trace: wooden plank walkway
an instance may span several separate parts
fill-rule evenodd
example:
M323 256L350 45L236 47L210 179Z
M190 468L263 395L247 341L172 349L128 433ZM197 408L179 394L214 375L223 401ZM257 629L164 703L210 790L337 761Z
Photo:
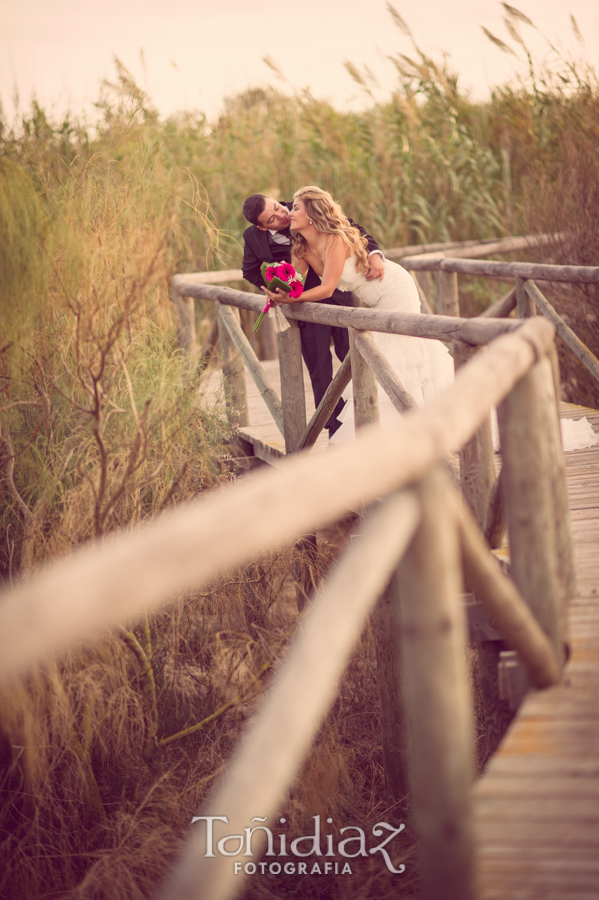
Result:
M565 454L578 581L577 594L569 609L570 658L562 682L552 689L528 695L499 748L474 790L475 833L479 849L481 900L579 900L599 897L599 446ZM255 455L275 466L284 456L284 443L252 379L246 374L250 423L240 434L254 445ZM562 403L562 416L573 418L587 417L599 434L599 411ZM281 395L278 360L262 363L273 388ZM313 414L314 406L308 375L304 369L307 418ZM209 377L208 391L216 398L221 390L219 371ZM325 431L315 448L315 453L325 450L329 439Z
M240 428L240 436L252 444L257 457L275 466L285 455L285 446L283 437L275 425L271 415L251 376L245 370L248 406L250 425ZM281 391L279 364L278 359L260 362L271 385L280 397ZM205 391L215 399L221 395L221 370L212 370L205 382ZM308 372L304 363L304 382L307 422L311 418L315 410L312 390ZM312 452L323 452L328 444L328 434L325 430L319 437ZM333 371L337 371L340 365L339 361L334 357Z
M475 830L479 851L482 900L579 900L599 897L599 446L565 454L579 589L569 611L571 655L562 682L554 688L528 696L474 791ZM576 419L585 414L599 434L599 412L564 404L561 415Z

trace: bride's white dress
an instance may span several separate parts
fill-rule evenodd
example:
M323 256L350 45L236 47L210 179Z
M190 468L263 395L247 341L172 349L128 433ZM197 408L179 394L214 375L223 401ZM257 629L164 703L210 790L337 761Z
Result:
M454 381L454 367L452 357L443 344L437 341L421 338L372 332L377 345L392 367L402 385L419 406L439 395ZM420 302L418 292L412 277L405 269L389 260L385 260L384 281L367 281L364 274L356 271L355 257L351 256L346 260L338 288L353 292L365 306L383 312L420 313ZM353 397L350 384L344 395L347 402L340 416L342 425L330 440L335 444L354 439ZM378 386L379 411L381 426L397 423L399 415L382 388Z
M374 339L392 367L401 383L419 407L436 397L452 384L454 377L454 366L452 357L441 342L429 339L373 332ZM351 256L346 260L338 288L355 293L366 307L386 312L420 313L420 302L418 292L411 275L402 267L386 259L384 281L367 281L364 274L356 271L355 257ZM599 435L595 434L589 421L585 418L576 421L561 419L562 444L565 451L584 449L599 443ZM331 443L341 443L355 439L353 396L350 383L343 395L347 402L339 417L343 424L331 438ZM396 423L399 415L381 386L377 384L381 427ZM492 420L495 450L499 450L499 437L494 410Z

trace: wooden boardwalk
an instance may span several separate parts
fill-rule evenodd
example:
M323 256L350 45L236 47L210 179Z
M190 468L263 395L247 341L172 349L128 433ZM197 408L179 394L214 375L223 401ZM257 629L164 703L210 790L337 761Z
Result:
M578 591L569 611L569 631L571 655L560 685L528 696L474 792L476 838L480 847L481 897L485 900L571 900L599 898L599 445L565 454L578 579ZM587 416L599 433L599 412L563 404L562 414L572 418Z
M578 591L569 611L570 658L562 682L554 688L528 695L486 771L474 789L475 828L481 876L481 900L571 900L599 898L599 445L565 454L577 572ZM256 456L274 465L284 456L284 443L253 381L246 375L250 424L240 433L253 443ZM562 403L562 416L573 418L587 417L599 434L599 411ZM262 363L275 391L281 392L277 361ZM308 375L305 370L306 416L311 417L314 407ZM209 390L216 396L220 389L220 372L212 373ZM328 439L325 431L315 448L316 453L326 449Z
M255 456L275 466L285 455L285 445L283 437L274 422L270 413L253 380L245 369L248 406L250 425L240 429L240 436L253 444ZM261 365L271 385L280 397L281 391L280 373L278 360L261 361ZM304 363L304 383L307 421L311 418L315 410L312 390L308 372ZM212 370L205 385L208 393L216 399L221 393L221 370ZM324 451L328 444L328 435L325 430L319 437L312 451L318 453ZM334 356L333 372L338 370L340 364Z

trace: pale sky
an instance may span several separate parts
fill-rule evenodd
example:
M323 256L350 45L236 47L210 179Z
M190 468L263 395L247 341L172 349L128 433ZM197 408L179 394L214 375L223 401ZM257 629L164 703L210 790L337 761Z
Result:
M25 108L34 93L42 104L59 114L67 108L90 109L103 77L114 78L113 54L117 55L151 96L161 114L198 109L213 117L220 110L223 97L254 87L273 85L284 90L310 89L316 97L330 100L341 110L359 105L364 99L342 64L347 58L359 67L367 65L380 82L379 99L387 97L395 82L394 67L387 57L399 53L412 54L410 40L395 27L384 0L206 0L10 0L0 0L0 99L9 118L14 112L15 87ZM491 87L525 68L490 43L481 30L481 25L509 43L502 5L495 0L421 0L415 5L396 0L395 6L423 50L437 60L445 50L459 74L462 86L471 88L476 99L487 97ZM587 59L599 69L599 1L591 0L512 0L549 38L576 53L578 46L568 17L573 13L585 41ZM276 61L288 81L285 88L261 60L267 53ZM520 30L528 44L542 55L544 46L532 28L525 25Z

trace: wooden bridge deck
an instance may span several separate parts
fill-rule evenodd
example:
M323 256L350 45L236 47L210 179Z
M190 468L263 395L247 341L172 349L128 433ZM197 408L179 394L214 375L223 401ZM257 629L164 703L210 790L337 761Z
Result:
M556 687L528 695L504 739L474 790L475 833L479 848L482 900L574 900L580 898L599 898L599 445L565 454L578 581L578 591L568 613L571 654L562 682ZM240 433L253 443L256 456L274 465L284 456L284 442L252 380L246 376L250 425ZM564 403L561 415L574 419L586 415L599 434L599 412ZM278 361L262 363L273 386L280 393ZM307 417L312 415L314 407L308 376L305 371ZM215 395L220 391L220 371L212 374L208 389ZM320 437L315 452L323 452L328 441L326 433Z
M283 436L277 428L253 380L246 370L245 372L250 425L240 429L240 435L253 445L255 456L274 466L285 456L285 445ZM279 364L278 360L261 361L261 365L271 385L280 397L281 391ZM311 418L315 410L311 386L307 369L304 364L304 380L307 420ZM221 390L221 370L214 370L209 375L205 388L212 396L217 397ZM328 444L328 434L325 432L320 435L312 452L323 452ZM334 373L341 364L334 358Z
M599 445L592 448L565 454L578 579L578 591L569 611L571 654L562 682L553 688L528 696L474 792L476 838L478 842L481 876L481 897L485 900L569 900L599 897ZM599 433L599 412L564 404L562 414L575 419L585 414Z

